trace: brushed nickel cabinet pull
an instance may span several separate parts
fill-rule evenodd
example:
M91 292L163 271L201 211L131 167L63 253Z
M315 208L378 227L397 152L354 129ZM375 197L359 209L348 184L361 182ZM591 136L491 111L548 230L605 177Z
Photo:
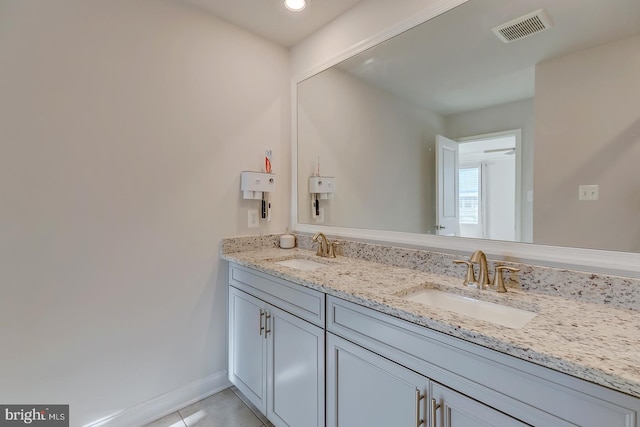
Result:
M271 319L271 315L270 314L266 314L265 319L265 340L267 337L269 332L270 334L271 330L270 328L269 330L269 319Z
M261 309L260 310L259 329L259 335L262 335L262 333L265 328L263 325L263 317L265 316L266 312Z
M437 411L441 406L442 405L438 404L435 398L431 398L431 427L436 427L437 421Z
M416 389L416 427L418 427L423 424L425 420L420 418L420 410L421 404L420 402L427 396L421 394L419 389Z

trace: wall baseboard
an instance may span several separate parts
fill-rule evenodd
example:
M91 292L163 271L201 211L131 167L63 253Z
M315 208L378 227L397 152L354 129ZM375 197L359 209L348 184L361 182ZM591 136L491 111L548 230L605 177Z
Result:
M118 412L112 415L89 424L84 427L121 427L142 426L164 416L169 414L227 388L231 386L226 370L211 375L195 381L180 388L164 394L132 407Z

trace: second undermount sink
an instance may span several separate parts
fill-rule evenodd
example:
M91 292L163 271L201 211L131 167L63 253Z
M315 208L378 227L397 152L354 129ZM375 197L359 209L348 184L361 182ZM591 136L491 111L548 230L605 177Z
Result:
M326 267L328 265L308 259L306 258L301 257L297 258L293 258L275 262L276 264L299 270L308 271Z
M431 307L438 308L453 312L476 319L515 329L519 329L523 327L531 320L537 316L537 313L509 306L481 300L432 288L423 288L403 297L406 300L420 303Z

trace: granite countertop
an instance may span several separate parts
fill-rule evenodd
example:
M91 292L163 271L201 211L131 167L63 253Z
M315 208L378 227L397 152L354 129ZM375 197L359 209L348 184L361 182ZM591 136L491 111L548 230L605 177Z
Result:
M462 277L452 277L346 257L330 259L315 256L315 252L298 248L294 249L268 248L248 251L222 254L224 259L373 309L482 346L610 388L635 396L640 398L640 312L510 288L504 295L488 290L466 289L462 284ZM537 316L520 329L514 329L406 300L403 296L425 287L434 287L488 301L536 312ZM299 270L276 264L275 261L302 257L331 266L312 270Z

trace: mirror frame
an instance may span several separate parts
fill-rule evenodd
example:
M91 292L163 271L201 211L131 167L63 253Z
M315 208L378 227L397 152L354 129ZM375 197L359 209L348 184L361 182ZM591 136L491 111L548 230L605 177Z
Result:
M442 252L470 253L480 248L493 259L586 271L635 277L640 277L640 253L625 252L535 244L460 237L453 237L381 230L340 227L315 224L303 224L298 222L298 165L297 84L345 60L454 8L471 0L437 0L417 14L401 21L385 30L357 43L343 52L311 69L293 77L291 88L292 115L291 130L292 143L291 148L291 229L298 233L314 233L319 231L334 237L374 243Z

